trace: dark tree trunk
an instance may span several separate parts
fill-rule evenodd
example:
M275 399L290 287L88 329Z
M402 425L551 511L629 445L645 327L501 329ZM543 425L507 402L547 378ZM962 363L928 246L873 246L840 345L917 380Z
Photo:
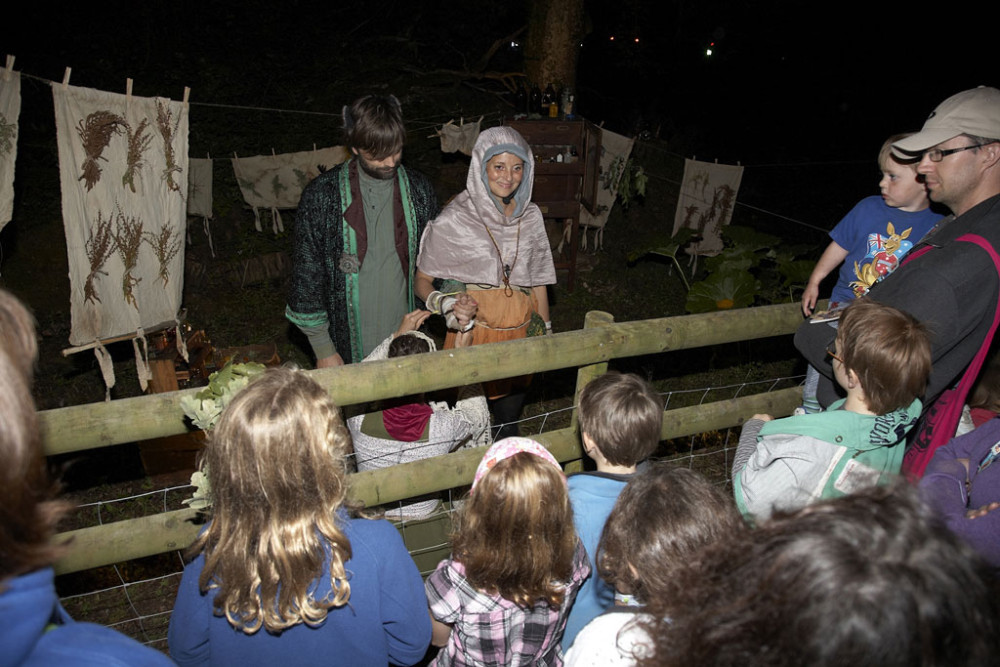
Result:
M584 35L584 13L583 0L533 0L530 7L528 33L525 46L525 71L530 82L542 88L551 83L556 89L567 86L576 87L576 70L580 43Z

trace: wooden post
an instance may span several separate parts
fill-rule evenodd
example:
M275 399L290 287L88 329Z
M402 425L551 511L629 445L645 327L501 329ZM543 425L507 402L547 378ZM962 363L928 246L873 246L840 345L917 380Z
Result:
M192 432L155 438L138 442L140 457L145 473L150 476L166 473L180 472L184 483L194 469L197 455L203 446L203 432ZM155 394L177 391L179 387L175 367L175 355L171 353L164 358L152 358L148 361L151 374L148 391Z
M580 395L584 386L597 377L607 372L608 365L606 360L578 368L577 380L574 395L570 429L575 432L578 426L578 408ZM589 311L585 317L584 329L606 326L614 323L614 318L612 314L602 311ZM583 471L582 451L579 460L569 462L565 467L567 473Z

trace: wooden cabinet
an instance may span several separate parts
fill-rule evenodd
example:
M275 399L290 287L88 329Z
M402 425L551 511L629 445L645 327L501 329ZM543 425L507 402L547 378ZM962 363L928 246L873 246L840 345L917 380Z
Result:
M559 224L559 232L569 238L556 258L556 269L568 269L567 287L571 292L575 287L576 260L579 243L579 222L581 205L593 213L596 204L601 146L601 129L584 119L568 120L541 119L537 120L510 120L506 124L517 130L531 146L535 159L535 176L531 198L540 208L544 217Z

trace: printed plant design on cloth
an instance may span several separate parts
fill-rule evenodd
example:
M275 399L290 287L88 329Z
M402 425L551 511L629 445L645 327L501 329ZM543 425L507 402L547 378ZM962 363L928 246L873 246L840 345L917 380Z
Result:
M297 184L300 189L304 189L307 184L314 178L314 175L302 170L298 169L293 169L293 172L296 178Z
M253 193L251 194L259 200L263 198L260 194L256 189L256 185L255 181L248 179L241 178L237 178L238 183L241 189L246 192Z
M700 235L712 235L716 233L721 221L728 219L734 203L736 192L727 184L716 187L712 194L712 200L708 209L704 210L698 205L692 205L685 208L685 218L681 226L695 228ZM706 189L702 185L702 192Z
M114 235L116 248L124 266L122 278L122 287L124 300L138 310L138 306L134 294L134 288L142 279L133 275L138 262L139 251L143 240L143 229L144 223L136 216L128 217L119 209L116 217Z
M165 288L169 283L169 263L178 253L181 248L180 234L172 227L166 225L156 234L149 232L143 233L143 238L151 247L156 255L159 262L159 269L158 276L163 282Z
M128 137L128 148L126 170L122 178L122 186L128 186L132 193L136 193L135 178L145 164L143 157L154 137L148 133L149 119L144 117L135 130L131 126L125 125Z
M281 182L279 176L275 175L272 180L271 186L273 194L276 199L280 198L282 191L287 191L289 188Z
M180 116L175 120L171 109L167 105L157 101L157 128L163 140L165 167L162 174L162 178L166 183L169 190L176 191L183 197L181 186L174 180L174 174L178 174L184 170L177 164L173 144L174 138L180 123Z
M5 156L10 154L13 149L17 134L17 125L14 123L8 123L5 115L0 112L0 156Z
M106 217L98 211L97 223L89 232L84 246L90 263L90 271L84 283L84 300L94 303L101 301L94 284L100 275L107 276L104 266L113 253L117 251L123 263L122 287L124 300L138 310L133 288L143 279L132 274L138 263L140 249L144 241L151 247L159 262L158 276L166 287L170 279L169 264L182 249L180 233L172 227L166 225L157 233L144 231L144 224L137 216L127 217L119 207L115 215Z
M85 120L81 119L78 124L77 131L87 156L81 167L82 173L78 180L84 180L89 192L99 180L102 172L97 160L107 160L102 157L103 150L109 145L112 136L122 133L124 127L128 127L127 122L121 117L106 110L90 113Z
M95 227L89 230L87 239L85 243L85 248L90 264L90 271L85 281L84 288L85 300L95 304L100 301L93 283L99 275L108 276L107 272L103 270L104 265L116 248L114 236L112 232L112 221L111 216L104 220L102 212L98 212L97 223Z

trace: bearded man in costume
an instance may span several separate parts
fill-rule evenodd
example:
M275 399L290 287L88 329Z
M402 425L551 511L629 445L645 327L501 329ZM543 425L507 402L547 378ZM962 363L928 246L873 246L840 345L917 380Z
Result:
M363 358L397 328L402 317L421 305L414 297L413 286L419 241L427 222L438 214L437 198L430 182L424 175L400 165L405 134L400 103L394 96L367 95L343 108L344 142L351 153L351 159L319 175L303 191L296 216L291 284L285 316L307 336L320 368L337 366Z

